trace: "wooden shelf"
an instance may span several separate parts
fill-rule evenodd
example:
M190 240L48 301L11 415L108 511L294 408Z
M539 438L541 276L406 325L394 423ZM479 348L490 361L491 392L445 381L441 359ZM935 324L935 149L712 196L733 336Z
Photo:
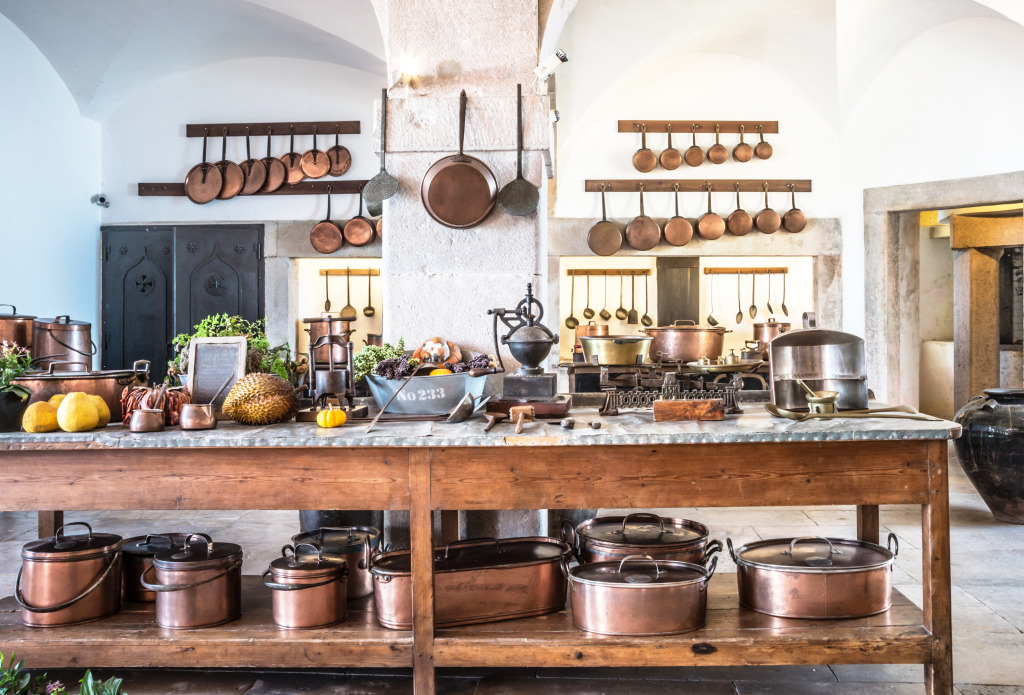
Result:
M741 274L788 274L788 267L749 267L745 268L729 267L706 267L703 274L712 275L721 275L726 274L730 275Z
M373 276L380 276L381 272L380 270L375 268L361 269L347 269L322 269L318 272L321 277L326 276L362 276L364 277L368 275Z
M203 137L205 133L210 137L221 137L226 127L228 136L244 136L248 133L253 137L266 136L269 130L273 136L302 135L312 135L316 126L318 136L332 136L337 132L342 135L359 134L361 130L359 121L331 121L256 123L230 123L186 124L186 137Z
M382 667L410 667L412 663L412 633L385 629L378 624L374 616L371 597L348 603L349 615L346 621L336 626L315 630L286 630L278 628L272 622L271 593L256 576L243 576L243 614L239 620L222 626L195 630L169 630L158 627L154 621L154 604L125 604L120 613L108 619L83 625L44 629L23 627L19 608L11 596L0 600L0 640L5 652L14 651L34 668L134 668L144 665L148 668L226 667L265 668L269 666L305 668Z
M925 663L931 659L934 638L923 626L923 612L895 589L892 608L884 614L851 620L802 620L774 618L738 606L735 574L719 574L710 583L706 626L696 631L679 635L650 637L608 636L584 632L573 627L570 608L548 616L438 630L433 647L437 667L516 667L527 665L534 667L659 666L704 666L750 664L893 663Z
M358 194L360 190L367 182L366 180L324 180L303 181L296 184L285 184L275 191L271 192L260 192L247 196L236 196L240 198L271 195L327 195L327 186L331 186L331 194ZM185 197L184 183L138 183L138 196L143 197L160 196Z
M736 121L694 120L618 120L618 133L639 133L642 125L646 125L647 133L666 133L668 124L672 126L673 135L690 135L692 125L697 125L697 135L714 134L717 124L720 133L739 133L741 124L744 128L744 135L758 136L758 125L762 126L764 134L778 134L778 121Z
M607 269L569 269L565 271L567 276L640 276L650 276L653 272L649 269L621 269L609 268Z
M739 192L764 192L764 185L768 183L768 192L789 192L792 184L795 192L807 193L812 191L812 180L781 179L701 179L673 179L585 180L585 192L601 192L601 186L606 185L605 192L609 193L624 192L639 192L641 184L645 193L664 192L673 192L677 184L679 192L697 192L706 193L708 184L712 186L713 192L719 193L724 192L736 193L735 185L740 184Z

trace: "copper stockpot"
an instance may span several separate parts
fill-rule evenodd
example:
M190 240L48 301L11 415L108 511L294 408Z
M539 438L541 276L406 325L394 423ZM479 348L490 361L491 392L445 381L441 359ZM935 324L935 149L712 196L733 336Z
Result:
M349 600L360 598L373 593L373 582L370 572L370 560L380 543L380 532L378 528L353 526L354 527L326 527L293 536L291 540L296 547L301 544L311 544L322 549L330 558L339 557L344 558L348 570L347 595Z
M573 622L574 626L585 631L613 635L664 635L688 632L702 627L706 621L707 587L717 565L717 556L708 567L670 560L657 560L647 555L630 555L617 562L601 562L574 567L569 574Z
M652 513L638 512L624 516L599 517L583 522L574 528L567 522L563 522L562 537L573 549L580 564L609 561L619 561L629 556L646 555L658 560L670 560L702 565L723 548L721 542L716 540L709 543L709 531L706 525L685 519L667 518Z
M91 324L83 321L73 320L66 314L52 318L36 318L33 323L32 354L35 365L44 370L51 362L74 362L70 369L78 371L88 371L97 352L97 347L91 339Z
M275 625L287 629L307 629L327 627L344 621L347 617L346 590L347 567L344 558L329 559L324 557L323 549L311 543L301 543L294 546L287 545L282 548L282 556L274 560L261 577L264 584L272 590L272 612ZM299 554L299 548L310 549L312 553ZM267 580L269 574L272 581Z
M73 625L98 620L117 613L121 606L121 587L122 537L114 534L94 534L91 527L83 522L75 522L58 528L56 535L27 543L22 549L22 565L16 581L15 597L22 610L22 621L28 627L52 627ZM88 534L67 536L63 532L70 526L85 526Z
M12 313L6 314L0 314L0 341L6 341L10 343L15 343L21 347L31 349L32 343L33 328L35 316L18 314L15 306L11 304L0 304L4 307L10 307Z
M579 353L583 353L583 348L580 341L581 337L594 336L607 336L609 333L609 328L607 324L600 324L594 321L590 321L586 324L581 324L576 327L575 332L575 342L573 351Z
M140 581L144 588L156 592L156 622L160 627L172 629L186 629L210 627L233 621L241 616L241 579L242 551L239 545L228 543L215 543L198 534L189 534L184 547L172 548L156 554L153 559L153 565L144 572ZM155 581L151 584L146 577L155 574ZM193 544L193 539L203 541Z
M864 541L818 537L772 539L751 543L734 550L731 539L727 539L729 550L737 566L737 577L740 601L743 606L762 613L786 618L829 619L861 617L881 613L889 609L891 604L892 570L898 547L896 535L889 533L888 548Z
M173 548L182 548L190 534L180 533L160 533L126 539L123 548L123 577L122 582L123 600L133 602L155 602L156 593L144 588L141 583L142 574L149 568L156 553ZM207 538L206 534L194 534Z
M765 322L758 322L753 324L753 336L763 356L763 359L767 360L769 355L769 344L774 338L783 333L790 331L792 325L788 322L778 322L774 317Z
M650 348L651 359L672 362L692 362L705 355L710 359L717 359L723 353L724 336L729 330L722 327L710 327L700 326L691 320L677 320L672 325L647 328L643 332L652 337Z
M463 541L434 549L435 624L440 628L548 614L563 609L566 597L567 565L571 558L571 548L562 541L546 537L523 537L508 539L478 539ZM410 551L398 551L375 556L371 570L374 582L374 601L378 622L384 627L403 630L412 629L412 589Z
M337 335L347 340L352 332L351 326L353 321L348 319L344 320L333 314L326 313L319 317L303 318L302 322L307 325L306 329L309 333L309 343L314 344L317 340L326 335ZM331 361L332 351L334 364L345 364L347 360L347 349L345 344L334 343L329 345L324 345L314 350L314 358L316 362L326 364Z

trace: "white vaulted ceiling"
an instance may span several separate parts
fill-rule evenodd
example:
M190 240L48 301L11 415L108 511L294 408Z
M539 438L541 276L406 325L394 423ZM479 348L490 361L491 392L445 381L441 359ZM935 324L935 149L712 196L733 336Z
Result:
M175 0L169 3L134 0L38 0L0 0L0 10L39 48L67 86L83 115L100 121L135 90L162 77L212 63L251 57L287 57L337 64L380 75L385 75L384 48L376 18L370 0Z

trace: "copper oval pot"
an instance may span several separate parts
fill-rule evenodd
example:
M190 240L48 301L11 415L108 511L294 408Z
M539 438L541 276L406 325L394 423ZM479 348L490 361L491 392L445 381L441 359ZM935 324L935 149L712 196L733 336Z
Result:
M737 579L741 605L759 612L786 618L833 619L862 617L887 611L891 605L892 571L898 548L895 534L889 533L888 548L864 541L817 537L771 539L744 545L735 551L731 539L727 539L729 550L737 567Z
M763 359L768 359L769 343L780 334L788 332L791 328L790 322L779 322L774 318L769 318L769 321L753 323L753 338L758 345L763 355Z
M312 544L301 543L294 546L287 545L282 548L282 556L274 560L261 577L264 585L272 590L272 613L274 624L283 629L311 629L327 627L344 621L347 617L346 564L343 558L325 558L322 548Z
M642 511L624 516L598 517L581 523L575 529L563 523L562 538L573 547L577 558L581 564L610 561L619 561L630 555L647 555L660 560L672 560L703 565L722 548L721 542L716 540L709 543L709 530L705 525L685 519L667 518Z
M34 365L41 369L45 369L53 362L73 362L77 364L68 366L70 370L88 371L92 363L92 357L97 354L97 347L91 339L91 324L85 321L73 320L67 315L60 315L53 318L36 318L33 323L32 352Z
M157 553L174 548L182 548L189 534L183 533L161 533L125 539L123 549L123 563L122 584L123 600L131 602L155 602L156 593L143 588L141 581L142 574L152 565L153 558ZM196 534L207 538L204 534Z
M373 583L370 573L370 559L380 545L380 531L372 527L326 527L293 536L291 540L297 546L301 544L311 544L321 548L327 556L344 558L348 570L347 591L349 600L366 596L373 592Z
M29 403L49 400L53 395L80 392L101 396L111 413L111 422L117 422L123 418L122 395L126 388L144 387L149 383L150 362L143 360L135 361L133 369L125 370L65 371L65 367L75 367L80 365L67 365L61 362L51 362L45 371L31 373L15 378L14 382L32 391Z
M119 612L121 604L121 587L122 537L114 534L94 534L91 527L82 521L64 525L58 529L56 535L27 543L22 549L22 565L16 581L15 597L22 610L22 621L27 627L52 627L74 625L102 619ZM88 532L84 535L65 535L65 529L73 526L83 526Z
M650 347L650 354L654 360L685 363L695 361L704 355L713 360L721 356L724 344L724 336L729 330L723 327L701 327L691 320L677 320L672 325L648 328L642 331L653 338Z
M579 630L610 635L668 635L688 632L702 627L706 621L707 587L717 565L717 558L713 558L709 567L670 560L657 560L645 555L631 555L619 561L580 565L571 569L569 576L573 623Z
M156 592L156 623L161 627L171 629L190 629L217 626L241 617L241 580L242 550L238 545L230 543L215 543L202 536L191 534L183 548L173 548L155 555L152 566L142 575L141 584L145 589Z
M0 314L0 341L6 341L31 350L33 329L35 316L18 314L15 306L11 304L0 304L4 307L10 307L12 313L6 314Z

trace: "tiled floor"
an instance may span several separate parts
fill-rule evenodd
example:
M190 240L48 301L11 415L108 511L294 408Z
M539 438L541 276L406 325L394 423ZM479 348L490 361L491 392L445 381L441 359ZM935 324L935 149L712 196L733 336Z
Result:
M1024 695L1024 527L996 522L963 474L954 456L950 460L954 651L954 675L959 695ZM782 667L570 669L442 669L439 673L439 691L453 695L521 695L544 692L554 695L662 695L692 693L702 695L859 695L923 693L921 666L818 666ZM123 673L130 695L185 693L195 695L250 695L412 693L410 673L401 671L352 670L331 673L150 671ZM86 520L103 530L130 536L158 529L198 529L241 544L246 550L244 571L259 575L297 527L296 512L212 512L67 513L68 520ZM745 542L762 538L801 535L855 536L855 512L853 508L811 507L776 509L675 509L670 515L698 519L712 528L713 536ZM895 532L901 542L894 583L911 600L921 602L921 537L919 508L896 506L881 508L882 533ZM0 596L12 594L21 545L35 537L35 514L0 512ZM65 684L74 683L81 673L58 673ZM720 563L719 572L735 572L731 562Z

